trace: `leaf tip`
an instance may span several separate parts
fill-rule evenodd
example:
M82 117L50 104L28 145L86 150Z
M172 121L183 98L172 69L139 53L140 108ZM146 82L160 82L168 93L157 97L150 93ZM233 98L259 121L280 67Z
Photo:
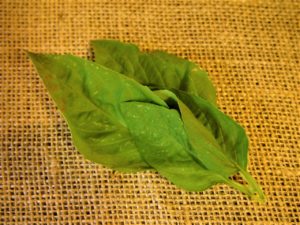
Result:
M31 51L25 50L25 52L29 58L30 58L33 63L35 63L38 59L40 54L32 52Z
M266 196L262 193L256 193L251 196L250 197L251 199L259 203L260 204L264 204L268 201L267 200Z
M92 39L94 40L90 40L90 44L92 47L96 47L95 46L107 43L117 42L116 40L110 39Z

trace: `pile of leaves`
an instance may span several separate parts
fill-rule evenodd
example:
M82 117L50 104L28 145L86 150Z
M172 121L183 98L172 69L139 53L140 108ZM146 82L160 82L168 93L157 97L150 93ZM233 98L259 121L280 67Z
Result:
M216 103L216 92L206 72L193 63L162 51L141 52L136 45L123 43L113 40L97 40L91 42L95 57L95 61L91 61L70 55L57 55L28 53L50 94L67 121L72 137L74 145L87 159L118 171L127 172L134 172L148 170L155 170L177 186L188 191L202 191L218 183L225 183L253 198L264 201L264 194L259 186L247 171L248 140L243 128L218 109ZM230 177L239 173L248 184L241 184Z

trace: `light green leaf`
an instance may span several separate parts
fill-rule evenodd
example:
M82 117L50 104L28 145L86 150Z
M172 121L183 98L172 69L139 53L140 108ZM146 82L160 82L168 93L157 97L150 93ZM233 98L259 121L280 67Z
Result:
M209 102L197 96L185 93L181 91L173 90L178 97L189 109L193 113L197 119L208 131L213 137L220 147L220 151L224 152L230 159L236 162L242 168L246 170L247 169L248 155L248 139L246 134L243 128L237 123L228 116L222 112L216 107Z
M30 57L37 69L49 92L66 119L70 128L75 146L87 159L121 171L133 171L151 168L142 159L128 130L120 112L120 103L128 101L140 101L149 102L166 107L165 103L156 96L146 87L141 86L133 80L92 62L69 55L46 55L29 53Z
M131 133L134 137L136 143L141 154L147 163L157 170L161 175L165 177L177 186L189 191L202 191L217 183L224 182L224 178L213 171L208 170L202 163L197 160L189 153L190 145L182 121L178 112L174 109L169 109L152 104L146 103L127 102L122 104L121 108L125 119Z
M247 171L246 169L247 151L247 138L242 128L237 125L208 102L202 99L183 92L180 93L185 101L195 107L196 104L199 115L200 114L204 114L203 118L198 117L198 120L187 106L172 92L165 90L161 90L154 92L170 105L168 106L174 108L174 104L176 104L181 116L186 135L187 135L190 146L190 148L185 148L188 153L192 156L209 171L214 172L218 178L222 177L224 182L246 194L251 197L264 201L264 195L260 187ZM249 185L243 185L230 179L230 176L239 173ZM233 139L228 141L222 132L227 132L233 129ZM244 149L236 149L236 147L240 147ZM231 149L228 147L234 147Z

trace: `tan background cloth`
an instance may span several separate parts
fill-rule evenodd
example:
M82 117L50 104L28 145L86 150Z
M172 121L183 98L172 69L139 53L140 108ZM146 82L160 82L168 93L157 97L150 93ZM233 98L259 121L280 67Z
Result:
M0 4L0 106L0 224L279 224L299 224L300 192L300 92L299 57L300 25L300 1L254 1L247 0L215 1L193 0L186 1L164 0L144 1L140 0L74 1L56 1L36 0L32 1L2 0ZM269 200L264 206L251 201L242 194L225 185L218 185L201 193L188 193L177 188L156 173L120 174L85 160L74 148L66 123L56 108L24 50L46 53L70 53L83 57L91 57L89 39L116 39L137 44L144 50L162 49L194 61L209 71L210 76L217 89L220 108L244 126L250 139L249 158L249 170L262 186Z

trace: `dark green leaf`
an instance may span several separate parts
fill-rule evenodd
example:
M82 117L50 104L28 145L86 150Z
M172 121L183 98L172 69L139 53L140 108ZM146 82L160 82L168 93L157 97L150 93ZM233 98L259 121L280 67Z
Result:
M206 72L195 64L187 60L182 59L170 54L160 51L155 51L147 53L140 52L137 46L132 44L127 44L112 40L96 40L91 42L91 44L95 54L95 58L96 62L106 67L110 68L136 80L140 83L155 89L178 89L201 97L215 104L216 98L216 92Z

